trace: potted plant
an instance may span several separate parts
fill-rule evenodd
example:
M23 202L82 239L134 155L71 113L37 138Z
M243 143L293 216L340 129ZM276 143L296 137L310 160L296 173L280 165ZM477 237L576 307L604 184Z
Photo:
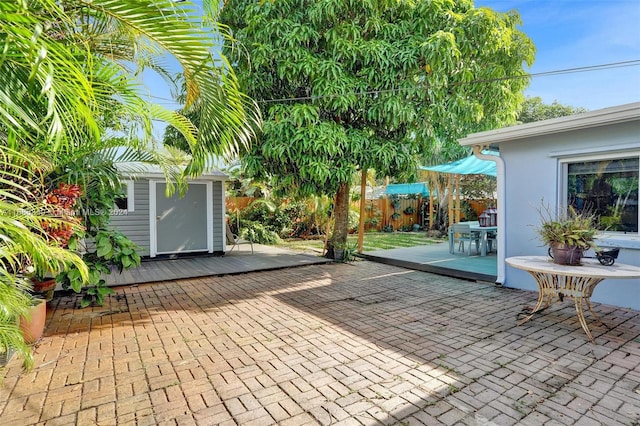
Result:
M21 329L25 343L30 344L36 343L43 335L45 326L47 309L46 308L46 300L34 296L31 300L31 307L29 311L26 315L22 315L19 320L20 329Z
M405 208L404 212L406 215L410 215L415 213L416 211L417 210L413 207L411 206L407 206L409 207Z
M572 205L555 215L551 214L549 208L543 206L543 210L540 210L541 218L540 226L536 229L542 242L549 246L549 254L553 258L554 263L568 265L579 265L584 251L597 246L594 241L598 232L594 221L595 217L589 211L577 211Z
M397 198L392 198L391 201L391 205L394 210L396 210L400 209L401 205L401 201Z
M375 216L372 217L368 219L366 219L365 224L371 227L377 227L380 223L381 221L379 217Z

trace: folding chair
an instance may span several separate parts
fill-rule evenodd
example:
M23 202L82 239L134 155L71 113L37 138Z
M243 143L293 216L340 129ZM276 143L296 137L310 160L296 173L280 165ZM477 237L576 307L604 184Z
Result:
M254 253L252 241L242 239L237 235L233 233L228 223L226 223L226 235L227 245L231 245L230 253L238 245L238 251L240 250L239 246L243 244L249 244L251 248L251 253Z
M459 252L466 252L470 257L473 243L476 245L476 254L480 254L480 240L479 233L475 231L472 231L470 225L466 224L455 224L451 226L450 236L451 239L450 244L450 251L453 253L454 248L457 244ZM468 250L465 249L465 243L468 243Z
M488 232L487 235L487 253L489 253L493 251L497 251L498 247L497 246L497 232Z

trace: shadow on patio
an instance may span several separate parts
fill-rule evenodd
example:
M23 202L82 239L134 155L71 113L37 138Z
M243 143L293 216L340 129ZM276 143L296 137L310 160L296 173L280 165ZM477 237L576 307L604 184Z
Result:
M474 283L365 261L352 264L316 265L299 268L122 287L107 307L73 310L74 299L62 300L50 315L46 335L36 350L36 371L21 375L16 359L8 367L0 397L3 421L26 425L49 421L59 424L126 423L257 424L369 424L406 422L421 424L538 424L553 420L564 423L583 421L629 424L640 414L640 402L632 390L637 388L639 313L597 304L595 310L614 330L591 324L597 344L588 343L569 303L555 305L521 328L515 325L524 305L534 303L535 293L500 288L487 283Z

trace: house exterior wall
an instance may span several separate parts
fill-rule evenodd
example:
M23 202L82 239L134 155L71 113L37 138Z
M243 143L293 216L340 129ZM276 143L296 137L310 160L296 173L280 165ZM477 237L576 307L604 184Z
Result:
M603 154L614 152L627 152L637 154L640 149L640 121L633 121L522 139L499 144L500 154L505 166L505 194L506 246L504 250L504 257L527 255L547 255L547 247L542 245L534 228L540 223L539 210L543 199L545 205L549 205L552 211L556 211L558 203L565 204L565 200L560 200L562 176L561 159L582 155ZM640 310L640 280L636 279L623 280L606 280L597 286L592 298L593 301ZM640 266L640 236L614 237L597 242L603 246L618 246L622 248L617 262ZM504 286L531 290L538 290L534 280L527 272L506 267ZM591 251L585 255L594 256Z

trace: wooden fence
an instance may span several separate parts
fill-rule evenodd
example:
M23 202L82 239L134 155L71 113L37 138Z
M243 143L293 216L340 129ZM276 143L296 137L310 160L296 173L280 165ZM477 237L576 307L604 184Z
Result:
M365 230L382 230L385 226L390 225L394 230L403 229L410 229L416 224L423 226L429 224L424 222L421 212L422 202L421 198L407 199L384 199L376 199L366 200L364 218ZM352 208L359 212L360 201L352 202Z
M386 225L390 225L395 230L412 228L416 223L424 229L428 229L429 224L428 199L418 198L409 199L405 198L397 199L391 199L383 198L366 200L364 220L366 231L381 231ZM227 197L226 202L226 208L228 212L245 209L255 198L250 197ZM488 207L487 202L470 200L471 208L479 215ZM360 206L360 201L352 202L352 209L359 212Z
M371 200L366 200L364 221L366 230L382 230L385 225L391 225L395 231L401 228L406 229L410 228L415 224L424 225L420 211L422 200L418 199L402 199L396 200L397 204L394 209L393 199L373 199ZM254 201L254 197L227 197L226 202L226 208L227 212L234 212L237 210L243 210ZM352 209L359 211L360 202L352 202Z

